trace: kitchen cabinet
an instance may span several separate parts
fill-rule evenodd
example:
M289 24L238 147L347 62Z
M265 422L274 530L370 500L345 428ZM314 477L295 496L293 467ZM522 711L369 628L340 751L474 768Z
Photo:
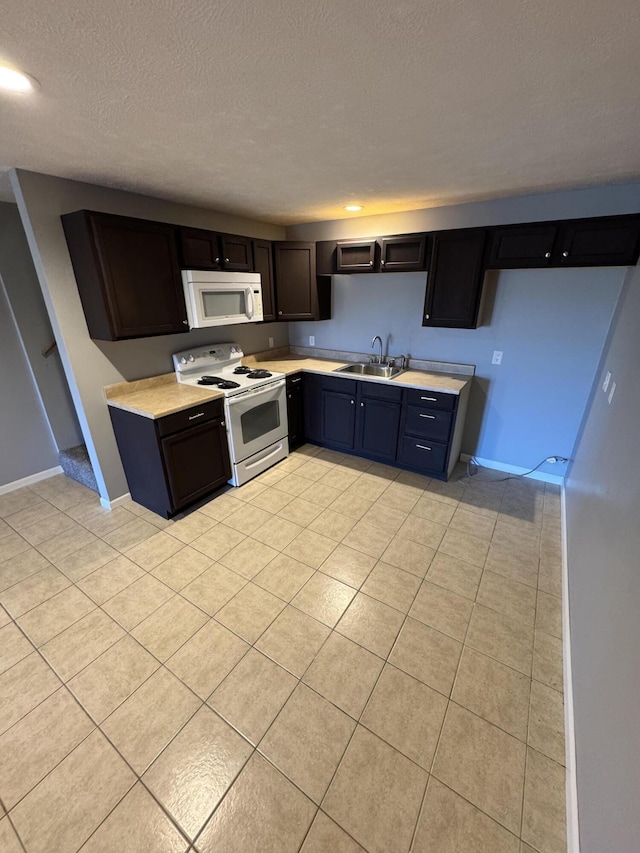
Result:
M422 325L453 328L475 328L477 324L484 274L484 254L486 239L486 229L461 229L439 232L434 235L426 291Z
M304 398L303 375L302 373L291 375L286 377L287 404L288 431L289 439L289 449L294 450L305 442L304 417Z
M249 237L227 234L221 234L220 239L222 268L229 271L248 272L253 271L252 241Z
M336 272L336 241L318 241L316 244L316 272L318 276L329 276Z
M317 276L316 271L315 243L295 242L277 242L273 244L274 254L275 284L277 319L282 321L301 320L322 320L331 318L331 280L329 276Z
M188 332L188 324L176 244L176 228L169 224L82 210L61 217L82 304L91 338L111 341Z
M364 241L337 241L336 246L336 273L366 273L376 271L378 258L378 245L376 240L368 240Z
M400 272L419 271L425 269L427 234L418 233L413 234L385 237L381 239L381 247L380 268L381 272Z
M202 269L238 271L247 272L253 271L252 243L251 238L215 232L203 229L180 227L178 231L179 237L181 263L183 268L190 269Z
M219 235L215 232L202 229L180 227L178 232L181 266L185 269L201 269L218 270L222 269L222 256Z
M304 430L305 440L317 444L322 444L322 439L321 421L322 395L321 376L317 374L307 373L303 373L303 402Z
M167 518L226 484L232 475L223 412L223 400L216 400L158 419L152 419L113 407L109 409L118 447L132 498L138 503Z
M266 322L276 321L272 245L270 241L264 240L253 240L253 269L261 275L263 311L263 320Z
M560 223L557 264L564 267L603 266L625 266L637 263L640 250L640 215L630 215L578 220Z
M353 450L355 445L356 401L357 393L357 383L352 380L343 380L337 379L332 382L330 378L323 378L322 385L321 420L321 433L322 443L334 448L344 450Z
M490 246L487 267L494 269L540 268L551 266L554 248L558 233L558 226L554 223L542 223L538 224L509 226L492 229Z

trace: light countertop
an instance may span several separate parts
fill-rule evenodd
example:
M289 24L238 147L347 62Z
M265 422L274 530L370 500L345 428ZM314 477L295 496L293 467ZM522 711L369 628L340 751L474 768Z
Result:
M214 388L176 383L175 374L171 373L146 379L106 386L104 392L108 405L153 419L160 418L199 404L224 397L223 393ZM290 375L302 371L320 374L342 376L363 381L399 385L403 387L424 389L459 395L473 377L469 375L408 369L392 379L355 375L335 374L336 369L346 366L349 362L295 355L281 356L271 360L250 355L244 358L243 363L250 366L259 364L261 368Z

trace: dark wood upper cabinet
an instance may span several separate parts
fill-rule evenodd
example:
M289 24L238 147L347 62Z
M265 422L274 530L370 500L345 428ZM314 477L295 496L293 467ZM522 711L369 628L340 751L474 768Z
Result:
M588 219L559 223L561 230L558 246L557 265L562 266L623 266L636 264L640 253L640 215L628 215Z
M456 328L476 328L484 274L484 254L487 233L485 229L462 229L435 233L434 237L429 274L428 274L422 325Z
M556 223L542 223L540 224L508 226L492 229L487 267L493 269L540 268L551 266L558 229Z
M188 332L188 324L176 244L176 228L168 224L84 210L61 216L61 218L91 339L116 340Z
M223 269L231 271L251 272L253 267L252 246L251 238L240 236L225 234L221 234L220 239L221 249L222 253L221 257Z
M180 257L182 268L189 269L210 269L217 270L221 269L221 250L219 237L217 233L208 230L182 227L178 229L180 248Z
M427 239L427 234L412 234L381 238L381 247L380 270L384 272L402 272L423 270L425 266Z
M331 280L329 276L316 276L316 265L315 243L296 242L277 242L273 243L274 253L275 283L277 319L285 321L294 320L316 320L329 319L331 315Z
M253 269L261 275L263 309L263 320L267 322L276 321L275 304L273 263L272 246L271 241L263 240L253 240Z
M316 243L316 269L317 275L329 276L336 272L336 241L320 241Z
M355 273L372 272L376 271L378 246L376 240L370 240L366 241L339 241L336 245L336 273Z

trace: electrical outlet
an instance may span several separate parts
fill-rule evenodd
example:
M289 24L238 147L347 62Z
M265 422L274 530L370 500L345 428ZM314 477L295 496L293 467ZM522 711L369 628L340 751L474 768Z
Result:
M309 346L311 346L311 347L315 346L315 336L311 335L309 337Z
M606 393L608 389L611 378L611 372L607 371L602 386L602 390Z
M270 336L268 339L268 342L269 348L273 348L274 346L274 338Z
M616 388L616 383L614 380L611 385L611 386L608 397L608 403L611 404Z
M492 362L490 362L494 365L501 365L502 361L503 353L503 351L494 351L493 353Z

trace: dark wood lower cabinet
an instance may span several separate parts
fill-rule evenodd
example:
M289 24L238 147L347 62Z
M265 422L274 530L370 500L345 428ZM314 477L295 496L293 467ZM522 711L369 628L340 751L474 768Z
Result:
M469 389L468 385L460 395L403 388L392 383L359 381L331 376L304 374L305 392L305 439L310 442L409 470L445 481L459 456Z
M303 444L305 439L304 420L304 396L303 373L288 376L286 381L287 397L287 410L289 437L289 449L293 450Z
M197 500L225 485L231 476L231 471L222 401L212 402L156 420L113 407L109 409L118 447L132 497L138 503L166 518L171 517Z

